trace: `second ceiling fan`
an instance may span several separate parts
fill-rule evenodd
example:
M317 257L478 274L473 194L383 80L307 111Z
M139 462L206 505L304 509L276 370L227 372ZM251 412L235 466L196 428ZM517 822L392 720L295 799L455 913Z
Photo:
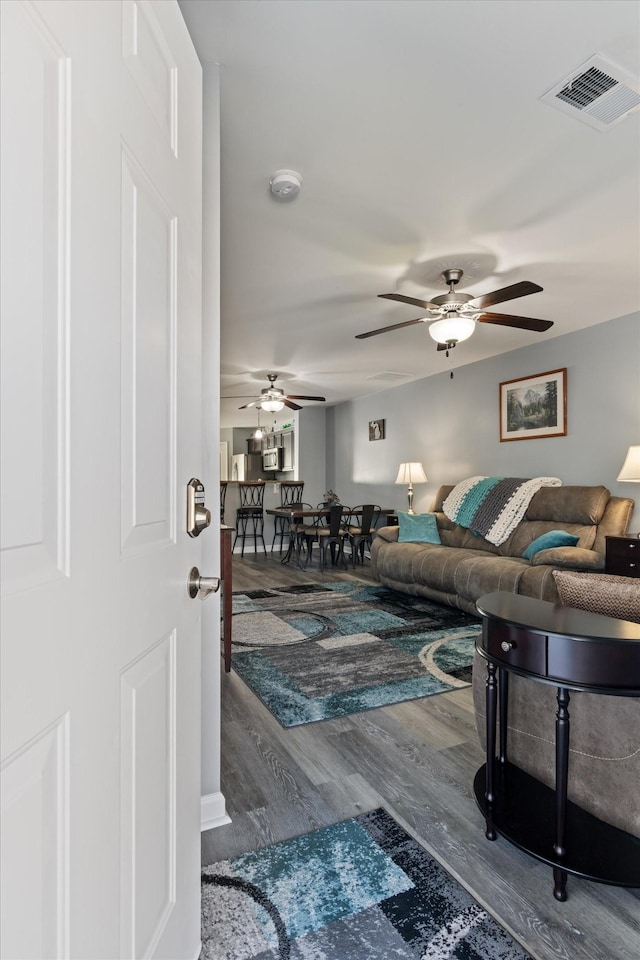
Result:
M471 294L460 293L455 290L463 275L463 269L449 267L440 274L449 286L449 292L426 301L400 294L379 294L380 297L414 305L428 311L428 316L390 325L357 335L355 339L363 339L420 323L429 323L429 333L438 345L437 350L447 350L471 336L474 331L476 322L484 322L543 333L553 325L552 321L506 314L486 312L485 308L507 301L542 291L542 287L532 282L522 281L492 292L475 297Z
M243 405L238 409L245 409L253 407L269 412L278 412L285 406L293 410L301 410L302 406L292 401L303 400L325 402L325 398L320 396L300 395L285 394L284 390L275 386L278 374L268 374L269 387L262 389L260 396ZM243 399L246 397L228 397L223 399Z

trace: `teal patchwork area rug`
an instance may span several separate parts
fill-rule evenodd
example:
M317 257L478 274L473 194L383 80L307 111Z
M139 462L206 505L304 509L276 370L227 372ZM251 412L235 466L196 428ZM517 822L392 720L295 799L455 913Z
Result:
M284 727L337 717L443 692L470 684L474 645L481 628L479 619L432 601L403 594L384 587L353 580L237 593L233 595L232 666Z
M516 942L427 851L411 838L385 810L378 810L276 845L211 865L202 872L202 960L418 960L531 960Z

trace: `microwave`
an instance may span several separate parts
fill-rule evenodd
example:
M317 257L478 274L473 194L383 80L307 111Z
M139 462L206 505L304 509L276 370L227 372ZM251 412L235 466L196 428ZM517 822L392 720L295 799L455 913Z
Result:
M262 454L262 466L264 471L279 471L281 468L281 463L282 449L277 447L264 450Z

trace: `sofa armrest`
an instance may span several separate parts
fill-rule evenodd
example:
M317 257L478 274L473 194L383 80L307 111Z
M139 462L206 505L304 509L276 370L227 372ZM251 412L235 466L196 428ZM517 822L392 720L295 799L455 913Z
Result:
M604 570L604 557L596 551L577 547L569 547L565 546L551 548L539 551L532 557L531 566L545 565L576 570Z
M379 528L375 531L376 537L389 542L397 542L399 534L399 525L394 525L392 526L387 526Z

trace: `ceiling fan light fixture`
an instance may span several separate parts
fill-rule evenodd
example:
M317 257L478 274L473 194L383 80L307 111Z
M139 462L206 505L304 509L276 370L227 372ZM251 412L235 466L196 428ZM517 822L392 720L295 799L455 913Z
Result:
M475 320L469 316L452 315L436 321L429 325L429 334L437 343L446 344L453 342L460 342L469 338L473 334L475 327Z
M281 411L285 407L284 401L277 399L268 399L260 401L260 408L266 412L273 413Z

